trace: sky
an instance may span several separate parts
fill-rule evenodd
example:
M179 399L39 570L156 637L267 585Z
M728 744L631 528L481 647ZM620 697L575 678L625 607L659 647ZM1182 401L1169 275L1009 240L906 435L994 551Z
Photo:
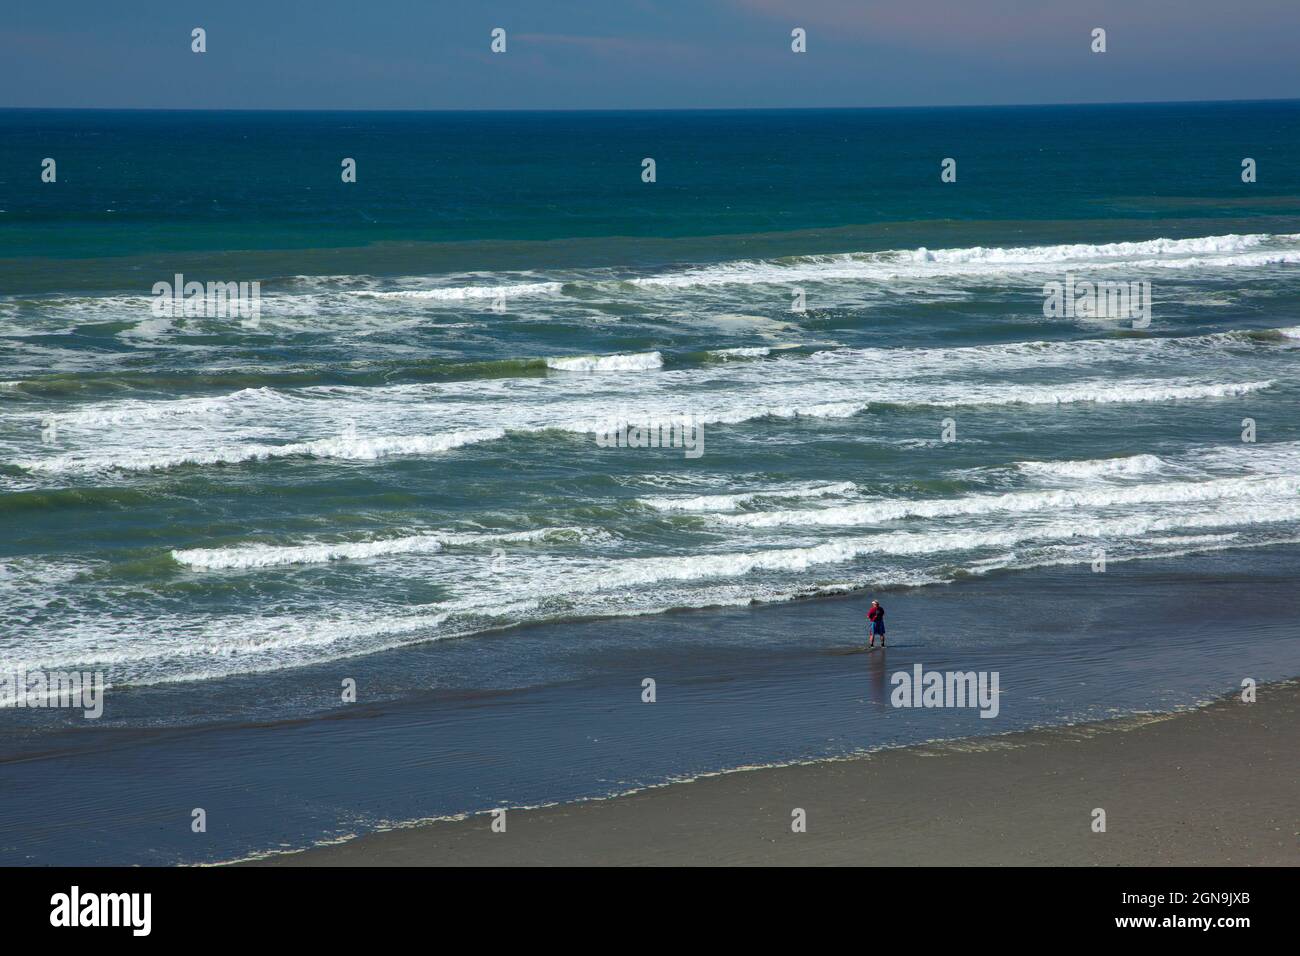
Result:
M165 0L5 0L0 7L0 107L223 109L629 109L854 107L1300 98L1300 0L828 0ZM807 53L791 52L791 30L807 32ZM206 30L207 52L191 52L191 30ZM1106 29L1106 53L1091 52L1093 28ZM491 31L506 30L506 52L490 52Z

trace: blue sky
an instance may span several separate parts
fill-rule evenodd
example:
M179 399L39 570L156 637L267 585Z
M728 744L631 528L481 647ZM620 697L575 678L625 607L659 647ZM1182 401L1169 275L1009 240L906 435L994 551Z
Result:
M0 14L0 106L44 107L398 109L590 109L716 107L839 107L1280 98L1300 97L1300 0L869 0L125 0L65 0L56 4L9 0ZM207 30L208 53L190 52L190 30L199 25ZM507 30L507 53L495 55L488 50L493 27ZM1108 52L1094 55L1089 49L1092 28L1106 28ZM807 29L808 53L791 53L790 30Z

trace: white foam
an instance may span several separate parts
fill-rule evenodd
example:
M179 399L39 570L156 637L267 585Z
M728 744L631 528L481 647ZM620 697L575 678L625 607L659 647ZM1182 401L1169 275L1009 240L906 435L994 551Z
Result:
M585 589L607 590L648 586L667 581L699 581L740 577L757 572L803 572L822 565L840 564L873 555L922 555L1016 545L1028 541L1056 541L1077 538L1127 538L1155 531L1272 523L1300 519L1300 500L1209 508L1196 512L1158 516L1143 514L1111 519L1092 517L1036 525L1021 525L1005 531L975 530L883 533L866 537L840 538L811 546L713 554L627 559L611 563L588 581L574 579L567 582L570 594Z
M245 390L255 401L258 414L257 434L333 429L350 418L357 424L357 437L328 437L273 444L244 440L238 415L232 411L224 429L196 428L184 420L170 421L178 403L153 403L147 429L87 429L88 441L112 441L110 446L15 460L14 464L36 474L95 474L113 470L136 471L300 457L372 460L398 455L432 455L467 445L504 438L507 432L538 434L550 430L581 434L602 434L616 421L639 426L737 424L768 418L846 419L867 410L869 402L853 399L864 391L858 381L822 381L796 373L790 378L763 376L746 383L749 388L696 393L687 405L676 394L689 373L652 386L620 392L595 391L561 395L551 402L519 400L514 385L489 382L463 396L476 401L454 404L431 404L429 399L457 393L454 387L410 385L371 388L324 386L302 391L336 401L281 402L275 392L263 389ZM872 392L878 402L943 408L1086 403L1156 402L1236 397L1269 387L1273 381L1208 383L1184 379L1168 380L1133 379L1036 386L989 383L882 383ZM421 416L449 425L446 431L424 434L368 434L382 428L408 428ZM85 421L135 416L137 409L92 408L82 411ZM196 405L210 419L211 406ZM166 447L157 447L161 435L169 439Z
M1244 471L1259 474L1291 474L1300 473L1300 441L1280 442L1241 442L1233 444L1204 446L1191 449L1185 456L1186 461L1196 466L1214 472L1220 470L1238 474Z
M247 544L226 548L174 550L170 554L178 563L197 570L252 569L290 565L325 563L342 560L362 560L384 556L415 553L436 553L451 545L478 545L500 543L577 540L595 541L608 537L607 533L594 529L562 527L496 534L443 532L382 538L353 542L315 543L285 546L258 544Z
M127 399L60 413L55 417L60 428L107 428L135 422L154 422L166 419L186 418L201 419L226 419L246 409L270 410L268 406L279 406L285 413L295 406L301 407L305 400L291 394L268 387L241 389L223 396L149 401Z
M819 351L780 366L720 365L708 370L684 369L643 380L597 379L578 376L519 379L499 378L388 386L314 386L288 391L265 387L241 389L223 396L156 401L122 400L94 403L79 411L60 413L60 425L118 425L132 420L147 421L188 416L208 420L254 412L263 417L298 403L291 413L296 417L309 409L304 400L318 397L363 399L371 405L397 398L476 398L527 395L528 399L580 394L602 389L601 405L619 389L638 396L650 389L673 390L699 381L703 376L722 377L737 385L763 387L779 382L785 394L858 385L868 373L874 383L891 383L933 376L947 380L968 371L982 377L991 372L1083 366L1090 367L1109 361L1150 364L1164 368L1176 355L1215 360L1226 346L1251 344L1245 333L1230 332L1178 338L1171 337L1046 341L938 348L838 348ZM628 356L592 356L550 359L568 370L618 370L618 365L660 367L663 357L659 352Z
M552 557L548 552L512 563L506 572L485 573L486 556L460 556L443 562L442 578L430 578L426 566L409 569L421 579L446 581L456 594L438 605L398 609L334 604L327 613L265 613L204 616L152 613L146 618L99 610L45 634L42 643L25 648L27 669L63 669L103 663L114 680L145 684L263 672L351 657L449 636L461 636L522 622L580 615L653 615L673 608L739 605L847 590L866 585L923 584L951 577L934 569L913 570L882 564L881 557L969 552L1033 541L1049 542L1049 551L1034 550L1012 563L1030 567L1053 561L1050 543L1097 539L1117 544L1110 560L1157 556L1158 539L1134 540L1141 533L1172 534L1194 528L1227 528L1296 520L1300 515L1300 499L1280 501L1205 502L1177 513L1058 519L1043 523L954 531L900 531L836 539L809 546L618 559ZM1206 548L1264 546L1281 540L1257 537L1201 543ZM801 573L839 565L849 567L808 580ZM986 571L1002 564L963 562L964 566ZM138 640L146 619L151 641Z
M235 549L204 549L174 550L170 554L177 563L200 570L263 568L296 564L310 564L372 557L381 554L387 554L440 551L443 543L435 537L409 538L380 541L293 546L245 545Z
M641 503L658 511L669 512L715 512L731 511L760 499L770 499L779 500L816 498L850 494L858 488L854 482L836 482L832 483L810 483L796 486L778 487L751 492L716 495L651 497L637 499Z
M1145 504L1240 500L1262 500L1300 494L1300 476L1228 478L1195 482L1189 481L1073 489L1021 491L998 494L968 495L954 498L910 500L888 499L820 509L788 510L716 516L717 522L757 528L768 527L861 526L914 517L925 518L979 515L998 513L1022 513Z
M363 438L334 437L280 445L242 444L206 450L171 452L155 449L145 449L125 454L90 454L73 452L42 459L19 460L14 463L30 471L53 474L84 473L91 474L114 470L131 471L147 471L191 465L233 464L245 462L300 457L328 458L351 460L373 460L398 455L426 455L443 453L463 446L504 437L504 429L496 428L428 435L390 436Z
M1015 463L1016 468L1024 473L1039 477L1077 479L1142 476L1159 473L1168 467L1167 463L1157 456L1149 454L1140 454L1127 457L1104 459L1072 461L1023 461Z
M1096 244L1062 244L1028 247L975 247L933 250L917 249L910 254L915 261L950 263L1012 263L1041 262L1057 263L1081 259L1108 258L1129 258L1155 255L1170 256L1197 254L1243 252L1273 240L1292 241L1300 239L1300 235L1228 234L1226 235L1177 239L1159 238L1150 240Z
M1273 266L1300 264L1300 251L1279 251L1252 253L1243 255L1194 257L1178 259L1162 259L1134 260L1123 264L1126 268L1140 270L1170 269L1207 271L1217 269L1256 269Z
M1292 248L1254 252L1264 245L1294 244L1300 235L1230 235L1098 244L1063 244L1026 247L971 247L930 250L926 248L796 257L770 260L740 260L678 272L631 279L634 285L652 288L684 289L722 285L785 284L794 281L884 281L966 275L995 276L1102 268L1223 268L1290 264L1300 252Z
M1190 545L1217 544L1240 539L1240 533L1189 535L1159 536L1146 538L1145 544L1181 546Z
M348 294L366 298L450 301L492 299L502 298L506 299L558 294L564 286L559 282L537 282L494 286L463 286L436 288L380 291L376 290L358 290Z
M549 368L562 371L585 372L602 371L639 371L663 368L663 358L660 352L655 351L650 353L614 355L547 358L546 363Z
M971 386L967 392L949 397L907 397L904 392L894 399L883 397L881 401L895 401L899 403L940 407L1003 405L1053 405L1083 403L1104 404L1162 402L1182 400L1237 397L1268 388L1274 384L1273 380L1231 383L1201 383L1177 380L1164 382L1147 380L1131 380L1121 384L1109 384L1100 381L1075 384L1070 386L1013 386L987 385ZM889 396L888 392L881 391L882 396Z

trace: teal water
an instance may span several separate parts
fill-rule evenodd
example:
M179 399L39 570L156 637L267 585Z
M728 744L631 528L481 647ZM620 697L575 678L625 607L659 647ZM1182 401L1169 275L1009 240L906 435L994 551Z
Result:
M666 238L750 234L915 221L1153 219L1200 216L1216 218L1298 212L1293 153L1300 126L1295 102L938 109L588 113L286 113L0 110L5 137L0 147L0 257L46 256L67 259L192 251L349 247L384 241L450 242L620 237ZM59 162L56 188L40 188L40 161L49 156ZM958 160L957 187L939 182L940 161L948 156ZM1239 181L1241 158L1257 159L1260 179L1247 187ZM343 187L339 165L345 156L357 160L357 182ZM658 163L653 189L641 182L641 162L648 156ZM740 239L715 249L721 258L744 250ZM634 250L621 265L639 265Z
M1249 568L1235 587L1290 571L1299 534L1300 177L1286 159L1300 146L1300 103L1007 109L609 114L221 114L0 111L0 655L6 668L103 670L113 687L101 728L154 728L342 714L332 689L344 675L371 675L367 700L469 694L472 710L438 711L451 727L471 721L481 692L555 687L637 669L617 655L659 642L684 678L755 633L763 682L782 670L780 627L745 623L750 605L805 606L817 627L789 642L840 647L857 639L848 616L792 602L826 595L886 595L904 635L955 586L998 581L1007 620L964 651L998 657L1000 629L1052 677L1013 718L1016 727L1075 718L1099 701L1076 677L1135 667L1107 707L1139 710L1153 680L1164 706L1233 686L1232 667L1200 671L1164 640L1160 657L1128 640L1105 660L1056 654L1036 614L1015 608L1017 581L1046 573L1084 574L1094 591L1069 593L1081 629L1112 576L1140 566L1172 577ZM805 720L731 748L695 750L679 741L625 771L635 781L834 751ZM1044 315L1044 284L1069 278L1150 283L1150 322ZM188 280L260 283L259 317L157 314L152 287L179 272ZM530 800L601 792L599 773L554 777L568 757L558 745L509 751ZM703 449L602 447L596 436L613 423L686 422L702 431ZM461 766L432 806L410 799L395 817L471 809L520 795ZM82 724L64 711L0 712L18 753ZM1270 622L1241 654L1270 676L1290 676L1295 663ZM896 719L887 735L846 730L846 748L927 738L935 727ZM42 157L57 158L58 182L39 182ZM358 182L339 182L344 156L358 159ZM287 839L330 830L316 814ZM1257 159L1259 182L1241 182L1241 158ZM939 161L957 158L957 182L941 183ZM640 181L645 156L657 159L657 183ZM956 664L964 652L931 635Z

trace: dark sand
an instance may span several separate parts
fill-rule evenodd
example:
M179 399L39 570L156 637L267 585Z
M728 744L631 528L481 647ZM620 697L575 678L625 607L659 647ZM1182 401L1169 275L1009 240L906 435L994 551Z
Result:
M1300 681L1259 687L1257 703L1244 704L1235 696L1199 710L882 752L849 760L739 771L604 800L508 812L506 833L492 833L488 815L372 834L346 843L260 861L272 865L1043 865L1295 865L1300 859ZM806 809L807 832L791 832L791 811ZM1106 810L1106 833L1091 832L1092 810Z

